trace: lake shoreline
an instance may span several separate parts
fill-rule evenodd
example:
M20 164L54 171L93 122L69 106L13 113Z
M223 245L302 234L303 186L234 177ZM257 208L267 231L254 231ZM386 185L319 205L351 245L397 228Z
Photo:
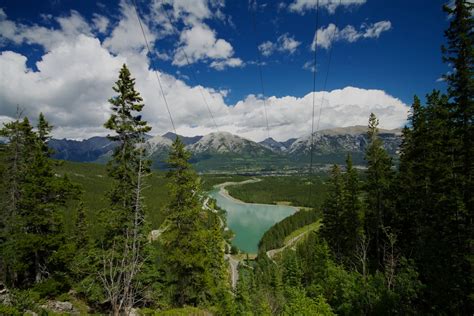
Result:
M232 185L239 185L258 182L263 180L256 178L252 178L247 180L239 182L227 182L214 185L212 190L208 192L209 196L216 200L217 205L226 211L227 225L235 234L232 244L245 253L256 254L258 251L258 244L265 232L275 224L297 212L298 208L292 206L284 205L253 203L247 203L231 196L226 188Z
M295 206L289 205L272 204L254 203L248 203L231 196L226 188L228 186L242 185L250 183L254 183L262 181L262 180L258 178L254 178L254 179L245 180L240 182L225 182L220 184L214 185L214 188L219 189L219 194L235 203L245 205L268 206L283 206L291 208L296 212L300 211L300 208Z

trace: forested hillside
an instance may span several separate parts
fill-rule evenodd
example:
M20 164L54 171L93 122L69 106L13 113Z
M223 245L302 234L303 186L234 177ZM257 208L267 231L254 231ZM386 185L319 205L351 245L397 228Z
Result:
M328 178L325 172L311 175L285 176L274 177L274 176L261 177L261 182L249 183L239 186L231 186L227 188L231 195L243 201L251 203L256 203L273 204L282 203L300 207L311 207L318 208L321 206L326 194L326 182ZM312 186L312 198L309 200L308 193Z
M104 126L115 133L111 138L117 145L106 167L86 164L62 164L49 158L52 153L47 145L52 128L41 113L37 124L34 128L27 118L20 118L5 125L1 132L9 141L2 148L2 211L0 237L1 262L0 269L2 288L0 314L19 315L27 311L45 313L49 311L72 313L111 313L115 315L129 314L136 307L164 310L191 305L214 311L226 310L231 297L224 255L228 249L223 214L209 202L204 209L200 180L189 163L190 156L179 139L174 140L168 161L170 168L166 174L152 174L143 136L151 129L141 117L130 114L140 112L144 106L127 66L123 65L114 88L117 95L110 99L113 112Z
M52 159L53 153L49 145L53 128L43 113L39 113L34 125L19 109L16 118L2 125L0 136L7 141L0 146L0 315L394 315L474 315L472 279L473 274L474 98L473 2L465 0L456 0L444 9L449 16L449 27L445 33L447 41L442 50L444 58L454 69L443 77L448 87L445 92L434 90L428 93L425 102L414 96L406 127L402 131L398 162L385 147L377 116L372 113L368 119L363 156L367 168L355 168L352 154L345 155L345 162L334 161L329 175L313 173L312 163L308 174L288 177L262 177L261 181L231 188L229 193L246 201L269 203L287 203L304 208L274 225L260 240L258 257L252 259L230 246L232 233L227 226L225 214L205 192L218 183L246 179L235 175L234 163L227 164L227 148L212 146L221 135L229 145L256 150L255 145L226 133L201 138L193 145L205 156L210 148L219 152L219 167L228 164L229 174L199 176L193 166L193 156L179 136L167 139L166 172L152 172L153 148L163 145L162 137L146 142L152 126L141 116L145 105L127 65L122 65L110 99L110 113L104 124L114 145L107 157L105 166L82 163L65 163ZM249 170L255 153L246 152ZM259 153L271 152L267 147Z
M425 105L415 96L407 126L403 131L399 166L395 167L394 163L382 145L378 129L379 120L372 114L369 119L368 144L365 155L368 168L362 176L353 168L352 159L348 155L344 169L335 164L331 171L328 194L322 207L322 227L311 232L297 244L286 248L276 257L269 258L267 253L261 251L253 267L242 266L241 277L236 295L240 313L301 315L413 315L417 314L440 315L469 315L473 313L472 280L473 148L472 144L474 111L473 95L473 34L472 3L457 0L453 8L444 7L451 16L450 28L445 33L449 43L443 49L445 60L455 65L456 71L444 76L449 86L447 95L435 90L427 95ZM282 235L289 233L283 228L298 216L294 215L271 228L262 240L263 251L268 246L281 247Z

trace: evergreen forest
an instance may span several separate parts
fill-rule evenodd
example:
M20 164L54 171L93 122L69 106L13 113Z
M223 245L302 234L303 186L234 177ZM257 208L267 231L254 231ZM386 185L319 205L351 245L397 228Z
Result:
M145 105L127 64L122 65L109 100L111 115L104 123L110 139L118 144L105 165L56 161L48 144L53 128L41 112L33 122L18 109L16 120L4 124L0 133L7 141L0 146L0 315L372 315L474 315L473 273L474 149L474 94L473 3L466 0L456 0L453 8L445 7L446 14L452 15L442 51L445 61L456 70L444 76L448 91L430 90L424 99L414 96L397 159L388 154L379 136L379 120L373 113L367 120L367 136L369 143L364 156L366 169L355 168L350 154L344 164L333 164L328 173L293 175L289 177L263 177L262 181L229 188L229 194L243 201L271 204L281 201L300 207L299 211L277 223L262 235L256 255L245 254L232 245L233 232L227 228L226 212L207 193L222 182L249 180L245 175L200 175L193 169L191 154L177 136L169 152L166 171L153 170L146 139L152 128L141 114Z

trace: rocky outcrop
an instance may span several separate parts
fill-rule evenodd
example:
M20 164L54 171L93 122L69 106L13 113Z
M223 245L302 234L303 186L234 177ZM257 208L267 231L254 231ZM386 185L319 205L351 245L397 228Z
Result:
M50 300L46 302L46 304L39 306L42 308L46 310L61 314L76 315L80 315L79 311L77 311L74 307L72 303L65 301L60 301Z

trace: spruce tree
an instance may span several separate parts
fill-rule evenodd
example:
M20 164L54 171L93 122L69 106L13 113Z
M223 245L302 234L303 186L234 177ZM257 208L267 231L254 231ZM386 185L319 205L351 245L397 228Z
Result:
M60 278L67 269L61 249L65 241L64 218L65 210L73 206L69 203L78 198L78 188L72 184L67 177L56 176L53 169L53 163L50 158L51 152L47 145L50 135L51 127L42 114L40 114L36 132L25 117L22 122L18 120L6 125L2 131L11 141L8 145L10 149L6 159L17 169L10 179L17 181L13 192L9 192L12 198L9 202L9 207L4 240L1 253L5 254L7 270L10 274L9 284L17 286L27 286L44 281L48 278ZM68 286L62 279L63 286Z
M2 255L2 278L4 283L9 286L15 286L20 285L21 279L20 275L24 272L20 254L16 249L20 235L20 231L22 227L20 224L20 204L23 193L23 186L28 169L35 138L32 126L26 117L22 120L18 117L16 120L5 124L0 133L3 137L7 138L8 142L5 146L4 162L6 171L2 174L4 194L5 199L2 201L1 228L1 238L0 236Z
M166 208L168 213L165 223L165 230L162 235L162 268L165 272L165 279L172 305L180 306L189 305L195 306L216 303L216 286L224 290L221 282L222 276L222 261L224 254L223 239L216 240L214 235L210 240L210 232L217 229L216 225L210 231L207 222L208 215L202 207L200 199L201 191L198 177L189 162L191 155L185 150L184 145L178 136L173 144L169 156L168 163L170 169L168 173L170 192L170 201Z
M402 142L400 148L400 158L399 171L397 175L397 179L398 193L396 201L396 206L397 212L392 224L397 230L400 244L406 254L413 253L418 246L420 236L421 222L425 208L430 199L427 184L427 158L430 153L428 141L426 112L425 108L421 106L421 100L415 95L408 121L410 127L405 127L402 132Z
M444 60L452 65L453 71L444 77L448 84L448 96L435 91L428 95L426 106L421 106L419 98L415 98L410 119L410 128L404 128L398 181L399 195L397 206L397 215L394 222L400 237L400 244L405 254L413 256L420 272L420 278L426 285L423 297L425 311L430 313L469 314L472 309L472 301L468 298L472 287L472 279L466 276L472 274L472 258L470 262L472 239L472 199L473 115L474 111L473 100L473 19L471 13L474 5L465 0L455 0L453 8L445 7L445 11L450 14L450 25L446 32L447 46L443 48Z
M110 117L104 125L107 129L111 130L115 133L107 137L119 145L114 149L111 159L107 164L108 175L115 181L113 187L108 194L114 214L109 232L112 236L119 235L125 231L126 227L125 223L131 224L133 221L134 209L136 201L137 175L140 168L146 173L149 170L150 162L144 158L143 145L145 134L151 130L140 114L144 106L143 101L139 93L135 88L135 81L125 63L120 71L118 80L112 88L118 95L110 99L109 102L112 106L112 113Z
M469 273L469 227L464 224L468 214L463 203L462 189L456 185L458 179L455 162L456 132L452 128L448 97L435 90L427 97L426 106L421 106L419 99L415 98L409 120L411 128L405 128L401 150L398 180L398 192L397 213L393 223L396 228L400 246L404 254L415 259L420 275L420 280L426 284L421 307L430 313L463 314L468 308L469 278L465 278Z
M444 6L444 10L451 15L449 28L445 32L445 36L447 40L447 45L442 47L443 55L443 60L452 66L452 72L445 76L448 86L448 95L450 99L449 107L452 116L451 120L453 129L455 130L456 144L456 157L455 161L456 165L455 172L460 176L463 197L463 201L467 208L471 210L473 209L474 174L473 176L474 164L473 160L474 154L474 49L474 19L472 13L474 10L474 3L467 0L454 0L454 7Z
M108 193L112 215L107 216L108 229L105 237L101 242L100 270L104 272L99 274L106 296L110 303L114 315L128 312L142 295L137 276L141 271L145 261L144 246L145 241L143 198L142 193L144 186L144 177L149 173L150 161L146 159L145 134L151 130L146 121L143 121L140 113L144 107L143 100L135 87L135 80L124 63L120 71L118 80L112 88L118 94L110 99L112 113L104 126L115 133L108 138L117 143L111 158L107 165L108 175L114 180L112 188Z
M344 240L345 236L341 233L342 215L344 212L345 205L344 200L346 190L343 177L339 165L334 165L331 170L331 176L329 186L329 192L323 206L323 223L321 229L321 235L327 242L338 259L342 259L343 254Z
M367 194L367 208L365 224L367 233L369 238L374 241L372 253L376 255L373 259L374 269L382 267L382 258L381 258L383 243L383 227L387 218L390 214L392 195L390 191L394 173L392 170L392 161L390 157L383 147L383 143L378 136L378 129L379 121L372 112L369 118L368 133L367 132L369 143L366 152L365 158L367 165L365 190Z
M454 7L444 6L445 11L450 15L450 24L445 33L447 44L442 48L444 61L452 66L452 72L445 76L448 87L450 122L450 128L453 132L452 142L453 154L452 161L454 178L452 184L457 187L462 199L456 203L454 214L456 219L452 227L456 235L455 244L458 251L458 263L454 266L460 280L454 286L459 289L458 311L464 313L472 313L473 306L472 297L468 299L468 294L472 289L472 278L462 278L462 275L470 275L474 264L472 259L474 198L472 192L474 192L474 89L474 18L472 13L474 9L474 2L466 0L454 0Z
M341 220L342 231L344 236L344 247L343 251L346 263L351 262L358 243L364 233L362 224L363 220L363 206L361 200L361 186L356 169L353 166L351 155L349 153L346 160L346 171L343 177L344 179L344 203L343 212Z

